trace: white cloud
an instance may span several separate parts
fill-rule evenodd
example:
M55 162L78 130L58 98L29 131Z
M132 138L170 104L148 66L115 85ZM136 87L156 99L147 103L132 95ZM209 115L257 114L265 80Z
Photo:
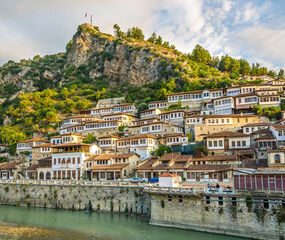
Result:
M266 26L258 26L256 27L250 27L245 29L239 33L239 37L234 43L237 51L241 50L252 58L258 59L260 63L265 61L267 66L272 67L277 64L269 64L269 62L280 63L277 65L284 67L285 65L285 28L277 29L269 28Z
M244 1L222 0L209 1L205 0L146 0L142 1L126 0L46 0L11 0L7 1L0 1L0 47L0 63L4 63L10 59L15 60L32 57L37 54L42 55L56 53L64 50L66 44L75 32L78 25L86 21L83 15L86 11L93 14L94 24L99 26L102 31L113 34L113 24L118 23L124 31L133 26L139 26L148 37L154 30L172 44L175 44L178 49L185 52L191 52L194 46L199 43L206 48L213 54L218 55L228 54L234 56L241 56L253 59L262 59L266 62L272 62L272 66L283 64L284 60L284 28L275 29L275 25L261 25L264 15L268 13L272 5L268 1L259 6L256 2L252 1L243 4ZM278 23L278 16L272 16Z

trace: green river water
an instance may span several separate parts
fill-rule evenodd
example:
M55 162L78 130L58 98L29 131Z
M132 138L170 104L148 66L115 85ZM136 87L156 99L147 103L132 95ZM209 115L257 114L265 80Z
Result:
M7 206L0 206L0 221L8 222L11 223L24 224L28 226L35 226L58 230L62 231L62 235L57 239L71 240L70 233L84 233L92 239L125 240L231 240L246 239L244 238L233 237L227 236L177 229L151 226L148 224L149 218L119 214L102 213L79 211L58 210L52 209L30 208Z

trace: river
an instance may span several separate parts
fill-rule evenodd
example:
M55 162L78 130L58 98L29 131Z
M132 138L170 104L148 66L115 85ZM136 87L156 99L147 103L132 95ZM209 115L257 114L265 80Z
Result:
M245 238L232 237L228 236L191 231L171 228L167 228L151 226L148 223L149 218L119 214L103 213L79 211L60 210L36 208L30 208L7 206L0 206L0 221L11 223L22 224L26 226L47 228L51 230L59 230L63 233L58 239L70 240L71 239L70 235L73 235L73 239L79 239L80 233L83 233L91 239L130 240L201 240L245 240ZM69 234L73 232L77 234Z

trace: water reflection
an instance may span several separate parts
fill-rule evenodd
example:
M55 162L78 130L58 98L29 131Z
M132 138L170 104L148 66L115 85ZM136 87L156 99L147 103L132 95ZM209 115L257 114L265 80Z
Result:
M54 235L51 239L58 239L62 240L79 239L122 240L197 240L237 240L241 238L212 234L169 228L155 227L148 224L149 219L141 217L118 214L100 213L80 211L55 210L51 209L27 208L4 206L0 206L0 221L4 221L21 224L26 224L30 226L38 226L48 228L52 230L55 229L59 231L57 236Z

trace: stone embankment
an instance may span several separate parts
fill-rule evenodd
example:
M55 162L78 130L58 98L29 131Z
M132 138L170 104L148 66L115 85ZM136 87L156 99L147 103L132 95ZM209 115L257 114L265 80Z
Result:
M150 214L150 199L148 194L143 193L144 187L138 184L126 183L107 183L95 183L84 181L30 181L18 180L16 181L4 181L0 182L0 204L3 204L19 206L26 206L52 208L79 210L91 210L98 211L119 212L143 214L147 215Z
M85 210L132 213L151 215L150 224L160 226L188 229L206 232L223 234L256 239L285 239L285 194L282 192L244 192L222 191L211 193L202 189L188 188L162 188L153 185L125 182L102 182L80 181L37 181L16 180L12 181L0 181L0 204L23 206L81 210Z

